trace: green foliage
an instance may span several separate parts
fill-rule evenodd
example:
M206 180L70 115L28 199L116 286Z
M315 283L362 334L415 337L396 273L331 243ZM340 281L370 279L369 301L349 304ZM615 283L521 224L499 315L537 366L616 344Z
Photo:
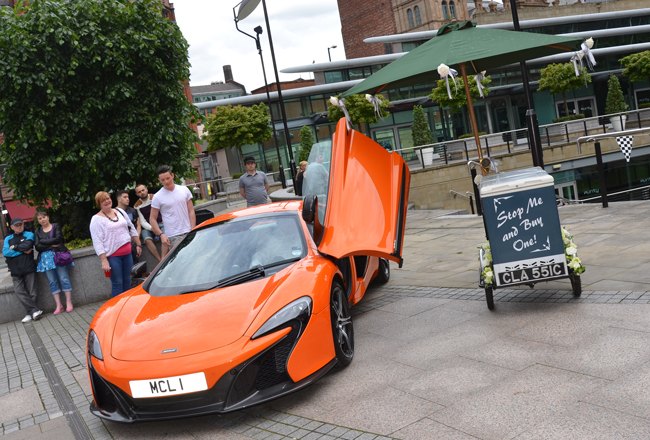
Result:
M263 103L248 107L239 105L218 107L215 112L208 116L206 125L208 146L208 151L214 151L229 147L236 147L240 148L245 145L263 142L271 138L272 134L271 122L267 106Z
M236 179L240 178L243 173L242 173L236 172L238 173L232 173L232 178L234 179Z
M639 81L650 80L650 50L645 51L629 55L622 58L619 61L624 68L623 75L635 82Z
M381 95L374 95L380 101L381 118L376 114L373 105L366 98L364 94L357 94L342 98L351 120L352 124L357 125L361 123L373 124L383 117L388 112L389 101ZM333 122L337 122L345 115L339 107L334 105L330 102L328 105L328 119Z
M564 102L565 114L569 114L568 106L566 96L566 92L586 86L591 82L591 77L584 66L580 70L580 76L576 76L574 67L572 63L554 63L542 68L540 72L539 91L546 90L554 94L561 94Z
M16 196L39 204L49 199L54 206L92 199L97 190L124 188L137 182L155 183L157 165L164 163L171 165L180 177L190 172L196 137L189 124L199 115L184 95L182 82L189 77L188 46L177 26L162 16L160 0L67 0L63 1L31 1L21 8L0 8L0 130L6 137L0 149L0 160L8 165L6 172L7 182L15 191Z
M415 105L413 108L413 117L412 134L414 146L428 145L433 143L433 137L428 124L425 113L420 105Z
M76 249L92 246L92 241L90 238L84 239L77 238L69 241L65 243L66 247L71 250Z
M625 101L618 77L614 75L610 75L608 82L608 90L606 98L605 109L606 114L611 114L625 112L628 108L628 107Z
M314 143L314 138L312 130L310 126L303 126L300 131L300 146L298 162L303 161L308 159L311 149Z
M467 106L467 100L464 85L464 81L459 76L456 80L457 86L454 86L453 82L450 78L450 88L452 95L451 100L447 91L445 80L438 80L436 84L429 96L433 101L438 103L441 107L449 109L453 113L457 113ZM480 95L474 75L468 77L470 92L472 99L479 99ZM484 87L483 93L486 97L489 93L488 85L492 82L489 74L480 82Z

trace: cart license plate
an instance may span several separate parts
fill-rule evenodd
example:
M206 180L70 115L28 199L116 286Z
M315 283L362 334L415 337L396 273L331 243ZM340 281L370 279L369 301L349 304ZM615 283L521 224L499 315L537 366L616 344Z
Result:
M207 390L207 384L204 372L196 373L178 376L153 379L129 381L132 398L141 398L169 396L190 393Z
M565 276L567 275L566 269L566 265L562 263L555 263L547 265L538 266L506 272L498 273L499 281L499 285L503 285L525 283L532 282L544 279Z

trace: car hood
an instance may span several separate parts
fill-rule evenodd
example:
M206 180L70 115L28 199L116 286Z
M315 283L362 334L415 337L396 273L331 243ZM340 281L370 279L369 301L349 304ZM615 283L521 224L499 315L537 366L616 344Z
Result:
M215 290L164 297L155 297L150 295L140 287L134 291L120 311L115 323L111 347L112 358L127 361L160 360L190 355L219 348L232 343L243 336L271 293L277 289L279 281L277 275Z

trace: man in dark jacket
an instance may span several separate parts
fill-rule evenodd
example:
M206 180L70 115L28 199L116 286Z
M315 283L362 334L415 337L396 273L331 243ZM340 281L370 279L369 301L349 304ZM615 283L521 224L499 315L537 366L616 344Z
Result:
M10 227L14 233L7 236L4 241L3 251L12 279L14 287L14 292L26 311L26 315L22 320L23 323L39 319L43 312L36 306L36 264L34 258L33 248L34 244L34 234L29 231L24 231L24 224L22 219L16 218L12 220Z

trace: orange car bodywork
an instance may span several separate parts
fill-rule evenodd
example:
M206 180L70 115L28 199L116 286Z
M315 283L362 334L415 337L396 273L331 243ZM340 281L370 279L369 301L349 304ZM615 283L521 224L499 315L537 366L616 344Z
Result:
M129 381L148 380L204 372L209 390L217 386L223 378L234 374L248 362L287 336L291 329L287 327L256 339L251 338L275 313L296 299L307 296L312 300L311 314L308 322L292 349L286 364L286 372L293 383L313 381L329 369L336 360L330 312L330 289L335 279L344 280L335 261L347 258L351 261L347 288L350 305L360 302L379 269L379 257L391 259L400 263L410 175L404 163L396 153L389 153L373 141L357 132L348 132L342 120L334 137L329 194L322 241L316 245L305 222L300 220L307 243L307 255L299 261L270 276L214 290L162 297L151 296L140 286L106 302L97 312L90 326L96 335L102 350L103 360L88 354L89 372L96 404L98 396L93 384L97 377L115 387L114 393L130 397ZM198 228L240 217L278 213L301 214L301 200L274 203L224 214L203 223ZM139 420L105 412L97 406L93 411L97 416L124 422ZM357 274L358 266L352 258L366 255L364 272ZM191 415L178 411L159 415L155 419ZM222 412L249 406L244 401L232 407L224 406ZM275 398L289 391L279 390ZM200 409L190 414L201 414Z
M324 223L325 228L322 240L319 244L319 250L338 259L346 255L371 255L390 259L402 265L401 257L410 178L408 167L397 153L390 153L366 136L354 130L346 130L346 120L340 119L333 137L331 172L327 211Z

